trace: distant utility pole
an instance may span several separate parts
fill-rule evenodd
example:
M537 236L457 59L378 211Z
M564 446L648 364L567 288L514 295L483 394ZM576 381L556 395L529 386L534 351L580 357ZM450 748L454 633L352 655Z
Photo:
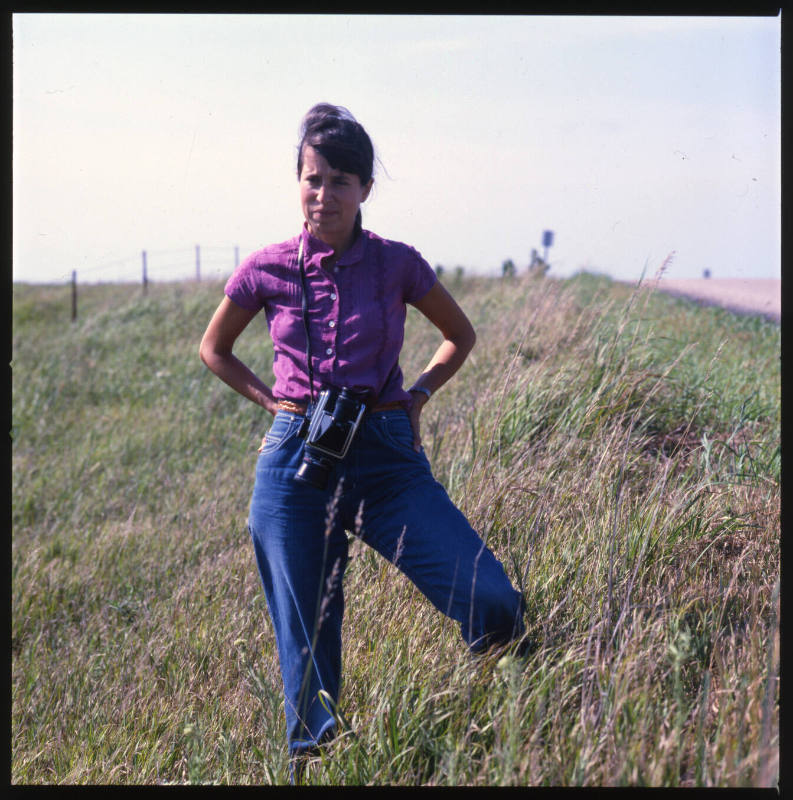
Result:
M239 263L239 247L235 245L234 252L234 264L235 270Z
M71 294L72 296L72 301L71 318L72 322L76 321L77 317L77 274L76 270L72 270L72 280L71 284L72 290Z
M195 249L196 276L196 281L200 281L200 246L196 244Z
M142 281L143 293L146 294L147 292L148 279L147 278L147 255L146 250L142 250Z

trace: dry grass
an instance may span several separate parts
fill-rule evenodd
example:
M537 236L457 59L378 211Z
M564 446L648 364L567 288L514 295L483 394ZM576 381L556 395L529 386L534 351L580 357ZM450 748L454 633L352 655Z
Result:
M308 781L318 784L772 786L778 776L779 620L779 328L760 319L739 317L582 274L569 282L532 278L459 280L452 289L478 328L478 346L460 373L426 408L423 434L434 470L527 595L530 627L540 646L526 663L511 658L475 660L466 655L453 624L434 611L396 569L355 540L345 581L343 733L309 771ZM153 286L146 298L87 288L79 320L64 336L56 290L15 286L12 596L12 782L33 784L284 783L287 776L281 689L274 643L244 523L264 417L205 372L196 356L197 341L219 297L220 286ZM409 313L403 370L409 382L428 359L436 341L424 319ZM260 325L240 341L239 353L268 379L269 351Z

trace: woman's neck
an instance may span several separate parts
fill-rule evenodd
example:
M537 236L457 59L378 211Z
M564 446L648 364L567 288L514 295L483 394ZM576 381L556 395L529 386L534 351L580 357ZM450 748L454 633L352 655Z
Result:
M346 237L330 240L319 235L307 224L308 231L311 235L323 242L333 249L332 257L334 261L341 257L354 243L356 236L356 232L354 228Z

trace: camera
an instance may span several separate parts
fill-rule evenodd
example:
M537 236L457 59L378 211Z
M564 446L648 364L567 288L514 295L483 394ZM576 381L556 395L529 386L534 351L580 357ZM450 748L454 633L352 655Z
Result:
M302 463L294 476L294 480L309 484L322 490L327 487L330 472L336 462L344 458L347 452L366 410L366 405L354 390L345 387L340 389L326 388L320 391L316 405L310 407L303 427L299 433L306 441Z

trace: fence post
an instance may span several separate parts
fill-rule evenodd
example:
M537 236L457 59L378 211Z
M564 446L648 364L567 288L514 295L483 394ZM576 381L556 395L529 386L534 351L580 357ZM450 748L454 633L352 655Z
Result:
M72 300L71 319L73 323L77 318L77 273L75 269L72 271L71 292Z
M147 294L147 287L148 283L147 274L147 255L146 250L142 250L142 277L143 295Z
M200 281L200 246L196 244L195 248L196 268L196 281Z

